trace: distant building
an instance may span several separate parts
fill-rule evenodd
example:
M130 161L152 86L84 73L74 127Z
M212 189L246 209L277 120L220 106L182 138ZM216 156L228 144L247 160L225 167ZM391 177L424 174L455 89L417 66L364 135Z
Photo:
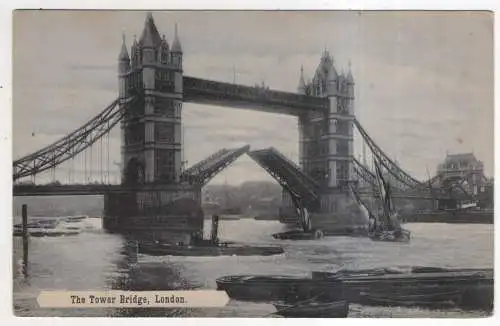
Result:
M473 153L465 153L463 154L447 154L444 162L438 165L437 172L438 179L441 185L445 186L448 184L458 184L466 190L470 194L476 195L481 192L484 192L488 181L484 174L484 163L476 158Z

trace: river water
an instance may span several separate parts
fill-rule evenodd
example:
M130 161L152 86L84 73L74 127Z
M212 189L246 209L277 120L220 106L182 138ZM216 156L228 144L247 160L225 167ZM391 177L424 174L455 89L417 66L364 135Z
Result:
M385 267L399 265L419 265L443 267L493 268L493 225L441 224L406 224L407 228L412 232L412 242L406 245L371 241L366 238L330 237L313 241L282 241L272 239L271 234L286 229L283 225L274 221L256 221L252 219L220 221L220 235L221 239L253 244L281 244L286 251L282 255L267 257L152 257L142 255L136 257L127 250L126 242L121 236L108 234L101 228L101 218L88 218L72 225L79 226L82 232L73 236L30 239L28 273L26 277L22 272L22 244L20 238L15 238L13 244L14 313L18 316L179 316L206 317L264 317L276 311L271 304L258 304L232 300L224 308L196 309L112 309L101 308L83 309L53 309L39 308L36 301L38 290L99 290L103 289L150 290L216 289L215 279L223 275L238 274L274 274L307 275L312 271L331 271L340 267L354 268ZM14 214L19 214L21 203L28 203L30 216L36 215L48 218L86 214L93 216L99 215L102 210L101 198L76 197L54 198L17 198L14 202ZM470 317L488 316L486 312L476 311L448 310L444 311L415 308L387 308L351 305L349 317ZM210 231L210 221L205 220L207 238ZM15 222L21 220L16 215Z

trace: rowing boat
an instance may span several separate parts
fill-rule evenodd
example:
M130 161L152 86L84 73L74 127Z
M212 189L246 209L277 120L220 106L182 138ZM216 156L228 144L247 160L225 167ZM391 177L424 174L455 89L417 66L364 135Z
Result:
M324 303L314 302L302 303L294 305L292 304L273 304L277 311L275 314L280 315L284 317L299 318L345 318L348 316L349 308L349 303L346 301L338 301L334 302L330 302Z

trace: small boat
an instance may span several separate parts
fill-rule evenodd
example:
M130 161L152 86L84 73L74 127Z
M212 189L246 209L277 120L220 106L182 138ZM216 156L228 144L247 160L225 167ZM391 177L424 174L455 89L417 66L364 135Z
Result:
M422 307L438 309L455 307L460 304L462 297L462 292L458 290L448 291L449 292L437 293L433 292L424 294L417 294L399 295L394 293L382 294L361 292L360 295L365 304L379 306L390 306L413 307Z
M259 302L282 301L290 303L296 303L299 301L307 300L313 297L322 302L330 302L343 299L341 290L342 286L341 281L331 278L323 280L314 280L310 277L298 276L276 275L228 275L216 279L217 289L226 291L229 297L238 300Z
M265 221L277 221L279 220L278 217L277 217L273 215L256 215L258 216L254 216L254 220Z
M317 230L306 232L307 231L297 230L292 230L290 231L272 234L273 238L283 240L314 240L323 238L324 234L321 230Z
M283 248L276 246L256 246L242 245L231 243L217 243L193 245L172 244L152 243L143 243L138 245L138 253L154 256L234 256L266 256L282 254L284 252Z
M223 220L240 220L241 218L240 216L236 215L220 215L220 219Z
M369 233L369 237L374 241L398 242L405 243L409 243L411 235L410 231L403 229L399 229L395 230L382 230L378 232Z
M323 303L314 302L295 304L297 305L289 304L273 304L277 311L275 314L280 315L284 317L297 318L345 318L348 316L349 308L349 303L346 301L339 301L335 302L331 302Z
M32 230L28 232L28 233L30 237L52 237L71 236L80 234L80 232L76 231L59 231L39 230L41 231L36 230ZM14 232L14 237L18 237L22 236L22 232Z
M83 220L87 218L87 216L69 216L71 217L67 217L63 219L64 221L69 222L77 222Z

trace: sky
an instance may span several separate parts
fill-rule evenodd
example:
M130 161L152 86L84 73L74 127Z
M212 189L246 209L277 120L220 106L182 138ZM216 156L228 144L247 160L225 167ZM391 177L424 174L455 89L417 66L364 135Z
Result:
M158 29L171 45L176 22L184 54L184 75L223 81L252 85L263 82L275 90L295 91L299 80L301 64L306 78L312 78L324 48L330 51L338 71L347 70L349 60L355 81L355 115L378 145L406 171L418 179L426 179L444 159L447 154L471 152L484 162L486 175L493 176L493 15L488 12L368 12L348 11L280 12L154 11L153 16ZM101 111L116 98L118 93L117 60L124 32L129 48L135 35L140 36L147 12L135 11L44 11L18 11L14 13L13 62L13 157L18 158L55 141L78 127ZM298 161L298 123L295 117L254 111L193 104L183 105L184 154L189 166L220 149L248 144L254 149L275 147L293 160ZM248 157L242 157L214 179L214 183L226 182L233 184L256 180L273 180ZM110 162L120 162L119 131L114 129L109 138ZM358 157L362 151L360 136L355 139L355 153ZM93 166L97 169L99 165L94 151ZM61 172L60 178L66 178L68 173Z

